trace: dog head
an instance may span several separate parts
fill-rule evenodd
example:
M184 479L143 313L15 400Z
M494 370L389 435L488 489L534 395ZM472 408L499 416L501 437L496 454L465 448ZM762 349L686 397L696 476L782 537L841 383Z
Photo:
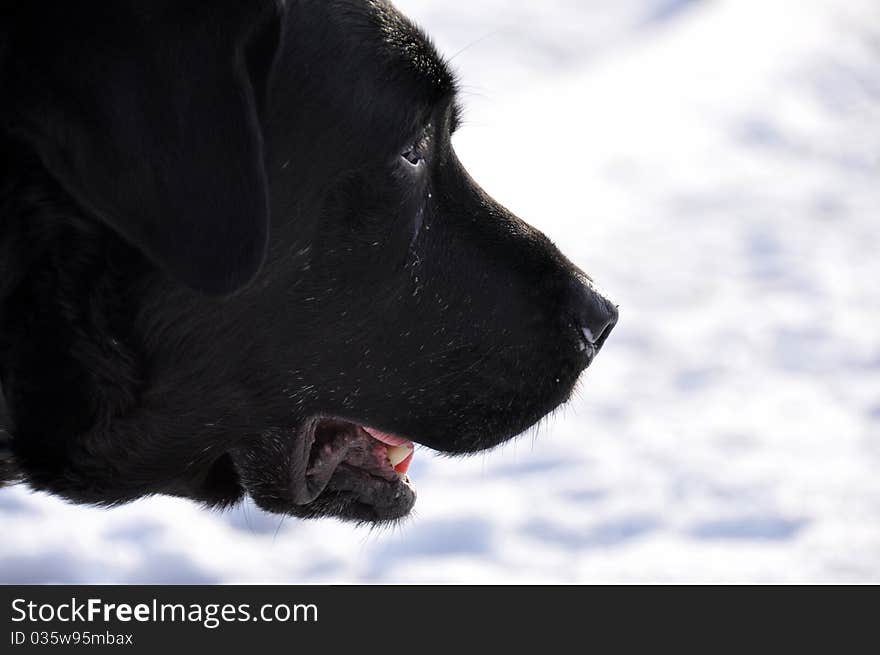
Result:
M455 80L426 37L387 2L366 0L189 4L133 1L60 3L56 13L19 5L14 33L5 36L2 189L0 193L0 262L10 272L0 284L0 378L8 405L9 461L27 483L80 502L113 504L150 494L177 494L215 505L231 504L247 494L266 510L306 517L329 515L367 521L397 519L410 511L416 496L405 473L413 442L450 454L477 452L516 436L565 401L617 322L617 309L548 239L487 196L462 168L450 141L460 122Z

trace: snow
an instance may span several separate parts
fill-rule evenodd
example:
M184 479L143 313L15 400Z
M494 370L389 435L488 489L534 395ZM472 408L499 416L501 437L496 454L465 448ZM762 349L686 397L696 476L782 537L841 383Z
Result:
M455 145L470 171L490 193L549 235L621 305L621 322L581 384L577 399L527 435L493 452L464 460L443 459L419 447L409 473L420 491L414 518L393 529L369 530L331 521L303 522L263 514L252 505L216 514L180 500L153 498L111 511L77 507L19 488L0 492L0 582L247 582L280 583L428 582L880 582L880 256L880 7L875 0L551 0L545 2L398 0L398 5L426 27L461 75L467 112Z

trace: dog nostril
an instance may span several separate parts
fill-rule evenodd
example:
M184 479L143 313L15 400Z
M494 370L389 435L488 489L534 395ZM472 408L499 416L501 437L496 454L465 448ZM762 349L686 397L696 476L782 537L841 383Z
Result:
M591 325L581 325L581 335L585 344L590 347L599 350L605 342L618 321L618 311L616 307L609 305L609 310L607 314L593 321Z
M584 350L590 349L597 352L602 347L618 321L618 308L589 282L579 280L575 292L573 317L575 326L578 331Z

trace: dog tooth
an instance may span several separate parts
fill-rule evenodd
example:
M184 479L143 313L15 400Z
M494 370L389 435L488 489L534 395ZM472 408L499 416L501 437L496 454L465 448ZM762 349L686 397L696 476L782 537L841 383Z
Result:
M387 455L392 467L396 466L407 458L413 451L413 447L404 445L404 446L387 447Z

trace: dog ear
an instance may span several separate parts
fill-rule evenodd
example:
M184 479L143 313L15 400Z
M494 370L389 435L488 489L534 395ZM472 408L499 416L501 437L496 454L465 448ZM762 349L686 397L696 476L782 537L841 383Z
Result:
M84 209L95 215L174 277L196 290L215 295L228 294L250 283L265 258L269 221L269 208L261 123L273 65L281 42L283 3L278 0L151 0L46 0L18 3L3 86L14 109L6 127L35 148L47 169Z

